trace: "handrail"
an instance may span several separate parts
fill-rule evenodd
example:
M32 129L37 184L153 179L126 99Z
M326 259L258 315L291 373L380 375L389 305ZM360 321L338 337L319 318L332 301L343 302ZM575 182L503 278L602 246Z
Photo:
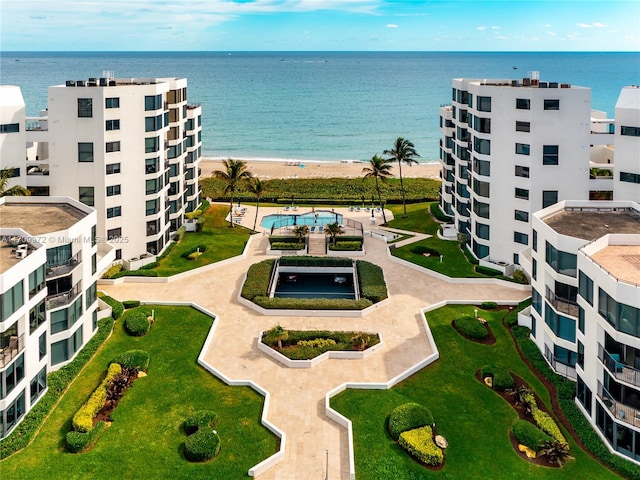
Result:
M10 339L9 344L5 347L0 349L0 368L3 368L17 356L25 348L24 341L25 334L24 333L16 338Z
M78 281L70 290L47 296L46 301L47 310L60 307L68 304L81 293L81 281Z
M598 396L602 401L602 402L607 408L618 420L635 426L640 423L640 410L636 409L618 401L615 398L602 384L598 379Z
M640 371L626 364L620 359L616 359L598 342L598 357L605 367L613 377L617 379L635 386L640 386Z
M579 308L577 303L571 301L558 296L548 287L546 287L545 297L553 306L557 310L562 313L578 317L579 313Z

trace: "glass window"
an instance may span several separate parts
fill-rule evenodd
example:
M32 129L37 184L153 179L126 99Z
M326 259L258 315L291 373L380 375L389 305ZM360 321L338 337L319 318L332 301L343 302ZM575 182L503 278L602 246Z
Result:
M558 165L559 153L558 155L559 149L558 145L543 145L543 165Z
M545 208L558 202L558 191L543 191L543 197L542 208Z
M6 423L4 427L4 432L0 432L3 434L9 431L20 419L25 413L25 394L23 390L18 396L14 402L12 402L6 410Z
M111 164L107 164L106 167L106 173L107 175L112 174L117 174L121 172L121 167L120 163L115 163Z
M120 130L120 121L119 119L116 119L112 120L106 120L106 129L107 131L114 130Z
M94 156L93 143L91 142L78 142L78 162L94 162Z
M86 186L82 187L79 187L79 201L89 206L94 206L95 204L94 187L90 186Z
M515 243L519 243L524 245L528 245L528 234L520 233L522 232L514 232L513 238Z
M484 197L490 197L490 183L480 181L474 178L473 183L473 190L476 195Z
M533 250L537 252L537 244L538 242L537 231L534 229L532 233L533 234L532 245Z
M558 314L545 302L545 322L550 328L556 336L571 342L575 342L576 338L576 322L571 318Z
M47 257L46 268L67 264L72 256L72 244L70 243L68 244L60 245L56 247L47 249L46 252Z
M528 212L520 210L515 210L514 213L514 218L516 221L527 222L529 221L529 216Z
M489 219L490 217L490 205L486 203L480 202L475 199L473 201L473 210L476 215L483 218Z
M162 108L162 94L157 94L159 95L145 96L145 111L157 110Z
M534 288L532 288L532 305L535 310L538 314L542 314L542 298L539 292Z
M105 108L108 109L115 108L119 108L120 106L119 98L117 97L112 97L110 98L105 98Z
M11 363L7 368L4 375L5 387L0 398L6 397L24 377L25 370L24 367L24 353L17 358L15 362Z
M491 141L488 139L481 139L483 138L474 137L474 151L478 152L478 153L486 155L490 155L491 145Z
M78 117L92 117L92 98L77 98L77 109Z
M109 153L116 152L120 151L120 141L116 141L112 142L107 142L106 145L106 153Z
M581 271L579 271L579 284L578 291L579 295L587 301L591 305L593 305L593 280Z
M51 344L51 365L55 365L64 362L69 359L68 350L68 343L66 339L55 343Z
M96 245L97 241L96 237L97 235L97 226L95 225L94 224L91 228L91 245L92 247Z
M475 223L476 231L476 235L477 237L482 239L489 240L490 234L490 227L491 226L477 222Z
M42 290L45 286L45 267L46 266L42 265L29 274L29 279L28 277L29 285L29 297L32 297Z
M569 276L576 277L577 259L576 255L557 250L547 241L545 243L545 261L557 272Z
M516 165L515 168L515 176L525 178L529 178L529 171L530 171L529 167Z
M114 185L110 186L106 186L106 195L109 196L116 196L121 194L121 185Z
M477 99L477 109L478 111L491 112L491 97L483 96L478 96Z
M113 207L107 208L107 218L112 218L121 216L121 206L115 206L117 207Z
M20 131L20 124L18 123L13 123L11 124L0 124L0 133L16 133Z
M490 167L491 163L489 161L481 160L474 158L473 161L473 169L474 173L483 176L490 176Z
M474 129L479 132L486 133L491 133L491 120L490 118L486 118L475 116L474 117ZM464 142L464 139L460 139L463 140Z
M116 239L122 236L122 230L119 226L119 228L116 228L107 230L107 241L112 241L110 240Z
M516 99L516 109L521 109L530 110L530 99Z
M475 241L475 238L473 241L473 251L477 258L481 259L489 256L490 251L488 246L484 245L481 244Z
M559 110L560 100L558 99L545 99L544 102L544 110Z
M158 213L159 209L159 199L152 199L154 200L150 200L146 201L146 215L150 215Z
M46 356L47 352L47 345L46 332L44 332L40 335L39 340L39 360L41 360Z
M515 146L515 152L516 154L525 155L529 155L530 153L530 145L528 144L516 143Z
M640 184L640 174L637 174L625 172L620 172L620 181L623 182L631 183Z
M145 174L149 174L156 173L159 169L159 159L160 158L156 157L155 158L151 158L145 159Z
M633 136L640 137L640 127L621 126L621 135L626 136Z
M159 115L151 117L145 117L145 132L151 132L159 130L163 128L163 120L162 115Z
M532 260L532 276L534 280L537 280L537 261L534 257Z
M145 153L151 153L159 151L160 147L160 141L159 137L154 137L150 138L145 138Z
M585 313L584 309L579 306L578 307L578 330L584 334L585 330Z
M577 359L577 353L560 346L554 344L554 356L557 361L565 365L573 367L575 366Z
M519 132L530 132L530 122L520 121L516 121L515 130Z
M30 402L32 406L34 403L46 389L47 385L46 366L31 380L30 387Z
M43 300L32 308L29 313L30 333L32 334L37 328L45 322L46 318L46 304L45 300Z
M515 188L515 198L523 199L528 200L529 196L529 190L520 188Z
M91 271L92 275L96 273L97 269L97 253L95 253L92 255L91 262Z

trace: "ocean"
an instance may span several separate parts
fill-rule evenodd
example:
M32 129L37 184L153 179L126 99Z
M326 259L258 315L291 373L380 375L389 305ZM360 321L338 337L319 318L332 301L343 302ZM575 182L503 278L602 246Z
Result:
M423 161L437 161L439 145L439 106L450 103L452 78L523 78L531 71L540 71L540 80L574 84L592 88L592 108L605 111L612 117L618 94L623 86L640 83L640 53L529 53L401 52L3 52L0 59L0 84L20 85L23 93L28 116L37 116L47 103L47 87L73 80L101 77L104 70L113 71L116 77L187 77L189 102L202 104L203 111L203 155L215 158L310 160L366 160L392 146L396 137L402 136L412 141Z

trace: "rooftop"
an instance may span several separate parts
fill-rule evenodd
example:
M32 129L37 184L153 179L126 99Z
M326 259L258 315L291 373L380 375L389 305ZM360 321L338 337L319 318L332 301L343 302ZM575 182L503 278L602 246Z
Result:
M15 265L19 263L22 258L16 253L17 249L10 241L0 240L0 274L1 274L13 267ZM30 250L26 250L26 254L27 256Z
M592 260L619 280L626 283L640 285L640 245L608 245L590 256Z
M640 212L630 208L567 208L541 219L550 227L560 234L591 241L608 234L634 234L640 232Z
M15 203L13 202L0 205L0 215L3 227L12 228L20 228L34 236L55 232L69 228L87 215L86 213L68 204L58 203Z

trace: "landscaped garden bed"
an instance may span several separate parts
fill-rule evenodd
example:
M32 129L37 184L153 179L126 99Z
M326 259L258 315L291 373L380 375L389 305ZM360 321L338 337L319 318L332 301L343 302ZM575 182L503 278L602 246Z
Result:
M466 315L452 321L451 324L454 329L461 335L467 339L475 342L487 345L492 345L496 343L496 340L485 318Z
M444 461L444 449L447 445L446 440L435 432L435 424L433 416L429 409L418 403L409 402L401 405L393 409L387 421L387 426L390 437L395 441L417 461L432 469L441 469Z

